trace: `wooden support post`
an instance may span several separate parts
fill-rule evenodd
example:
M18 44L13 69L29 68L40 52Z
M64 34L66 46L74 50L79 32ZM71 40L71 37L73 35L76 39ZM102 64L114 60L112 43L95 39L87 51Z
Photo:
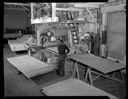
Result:
M120 70L121 77L124 82L124 77L122 71Z
M96 77L92 79L93 81L100 77L100 75L96 76Z
M31 3L31 23L34 18L34 17L33 13L34 15L33 11L35 11L33 9L34 3Z
M78 79L80 79L78 67L77 62L75 62L75 64L72 76L73 77L77 76Z
M90 68L88 68L89 79L92 86L93 86L93 83L92 76Z
M78 63L76 61L75 66L78 79L80 79L78 66Z
M86 83L88 75L88 70L87 68L86 74L84 80Z
M114 71L112 77L113 78L115 78L116 73Z
M72 72L72 76L74 79L76 72L76 67L74 65L73 74Z
M86 82L88 77L89 77L90 84L93 86L93 82L91 72L90 68L88 67L85 77L84 81Z

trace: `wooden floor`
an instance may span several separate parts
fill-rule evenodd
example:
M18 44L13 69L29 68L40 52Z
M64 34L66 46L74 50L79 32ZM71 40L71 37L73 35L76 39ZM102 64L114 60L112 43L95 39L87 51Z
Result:
M8 45L4 45L4 92L5 96L43 96L43 95L40 91L40 90L42 87L52 83L58 82L60 80L67 79L67 77L62 77L58 75L57 76L55 71L38 76L31 79L28 79L23 75L22 74L18 75L17 69L6 60L6 59L10 57L14 57L15 55L19 55L28 54L25 52L21 52L16 54L16 53L11 52L11 51ZM118 99L125 99L126 93L126 85L124 84L119 83L114 81L103 78L98 78L94 83L94 85L98 88L107 92L118 97L120 98ZM81 76L84 72L84 70L80 69ZM50 53L46 52L48 58L50 55Z

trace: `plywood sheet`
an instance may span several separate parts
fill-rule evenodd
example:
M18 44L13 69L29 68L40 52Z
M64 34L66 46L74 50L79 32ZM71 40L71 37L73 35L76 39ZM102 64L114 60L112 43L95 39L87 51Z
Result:
M71 78L66 80L47 86L43 88L43 92L50 96L107 96L111 98L109 99L118 99L118 98L101 90L86 83L82 81L75 79Z
M89 66L90 67L99 71L106 74L107 73L109 73L113 71L119 70L125 68L125 66L123 64L114 62L114 61L109 60L102 58L89 54L84 54L86 55L82 54L75 54L70 57L70 58L74 60L76 60L76 61Z
M16 51L27 50L28 46L24 43L27 43L29 38L29 36L32 36L30 35L23 35L23 36L15 40L8 40L8 43L12 51Z
M16 51L27 50L28 46L24 43L14 40L9 40L8 43L11 49L11 51Z
M45 63L32 57L28 55L25 55L16 57L6 59L20 71L29 78L31 78L31 75L35 76L32 74L34 73L36 77L37 73L38 74L44 73L45 70L48 70L49 67L49 71L52 71L53 69L53 67L48 65L48 64Z

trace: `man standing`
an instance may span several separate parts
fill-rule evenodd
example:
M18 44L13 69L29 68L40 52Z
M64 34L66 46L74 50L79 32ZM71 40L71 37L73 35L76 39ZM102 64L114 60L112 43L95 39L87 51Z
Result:
M81 43L78 45L77 50L77 51L75 52L84 54L88 53L88 46L83 39L79 42Z
M31 37L30 35L27 43L26 43L28 46L28 53L31 57L31 52L36 50L32 47L32 43L33 43L35 39L33 35L31 35Z
M67 45L64 44L63 40L60 40L60 42L58 46L59 57L58 58L58 67L57 74L64 76L64 71L65 59L67 56L67 55L70 51L70 50Z

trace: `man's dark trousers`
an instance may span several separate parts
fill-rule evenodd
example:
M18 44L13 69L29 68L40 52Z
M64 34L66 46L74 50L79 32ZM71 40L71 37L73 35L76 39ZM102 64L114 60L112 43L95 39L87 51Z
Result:
M57 73L60 75L64 76L64 71L65 59L67 55L65 54L59 54L58 61L58 68Z

